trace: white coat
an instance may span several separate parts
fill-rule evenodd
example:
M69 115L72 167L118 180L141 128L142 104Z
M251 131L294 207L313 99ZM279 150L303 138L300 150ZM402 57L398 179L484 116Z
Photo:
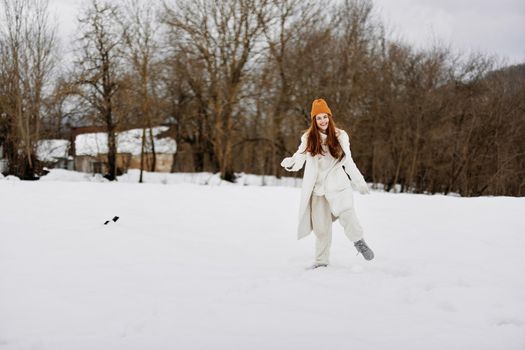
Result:
M339 141L344 153L344 158L340 161L331 169L327 175L325 185L325 195L330 204L332 211L332 219L334 222L342 211L353 208L353 188L362 193L369 193L367 185L351 156L350 147L350 143L348 135L344 130L336 129ZM317 178L318 166L318 158L312 156L309 152L305 152L307 145L307 139L308 133L304 133L301 138L301 142L297 150L293 156L284 159L280 164L288 171L299 171L306 162L303 178L299 210L298 239L308 236L312 231L311 212L310 201Z

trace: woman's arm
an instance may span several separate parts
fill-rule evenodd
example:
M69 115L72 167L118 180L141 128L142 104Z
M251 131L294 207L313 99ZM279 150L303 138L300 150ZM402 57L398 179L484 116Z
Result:
M290 171L297 171L302 168L304 164L306 159L306 155L305 151L307 146L307 132L301 136L301 142L297 150L293 155L282 160L281 165L285 170Z
M370 193L368 187L365 180L352 158L350 148L350 142L348 134L342 129L340 132L339 140L342 148L346 156L343 165L346 172L350 177L356 189L362 194L366 194Z

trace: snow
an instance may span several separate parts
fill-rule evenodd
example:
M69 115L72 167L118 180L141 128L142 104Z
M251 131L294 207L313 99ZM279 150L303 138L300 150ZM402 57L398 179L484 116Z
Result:
M5 176L0 177L0 180L2 180L10 182L19 182L20 180L21 179L16 176L12 175L6 175L8 176L3 177Z
M42 161L56 161L57 158L68 158L69 140L57 139L48 139L46 140L40 140L37 145L37 158Z
M107 133L99 132L101 133L89 133L77 135L75 141L75 149L76 155L95 155L108 153L107 146ZM142 135L142 129L131 129L117 134L117 153L130 153L133 155L141 155ZM176 141L169 137L163 138L158 138L159 134L166 131L169 128L163 126L151 128L155 139L155 149L156 153L163 153L172 154L176 152ZM149 144L151 141L149 137L149 131L147 131L147 143Z
M219 173L202 172L196 173L171 173L149 172L143 171L143 182L147 183L164 184L173 184L190 183L202 185L217 185L228 186L232 185L249 186L277 186L300 187L302 182L301 178L285 177L278 179L274 176L263 176L241 173L237 173L236 183L234 184L221 180ZM79 172L62 169L46 169L50 172L39 180L42 181L71 181L76 182L80 181L97 182L108 182L103 178L101 174L95 174ZM129 169L128 172L122 175L117 178L118 182L138 183L140 175L140 169Z
M231 183L221 180L219 172L215 174L210 172L192 173L164 173L144 172L143 181L149 183L175 184L180 183L190 183L204 185L232 185ZM274 176L263 176L241 173L236 173L235 185L248 186L290 186L294 187L301 186L301 178L285 177L278 179ZM135 169L131 169L126 173L118 178L118 182L130 182L137 183L139 179L140 170Z
M231 183L224 181L220 179L220 174L216 174L207 172L195 173L170 173L148 172L143 172L143 182L147 183L166 184L171 184L190 183L202 185L231 185ZM118 177L118 181L121 182L138 183L140 175L140 169L130 169L127 173Z
M313 259L314 238L296 241L296 217L301 189L293 187L146 183L71 181L72 173L58 173L53 181L0 181L0 349L28 349L302 349L525 349L525 254L525 198L495 197L468 198L375 192L369 195L355 194L357 212L376 258L369 262L363 260L343 234L341 226L335 222L330 267L305 271ZM119 221L102 224L117 214Z
M94 182L110 182L100 174L95 174L80 172L73 171L62 169L45 169L50 172L46 175L41 177L39 181L45 181L43 182L52 181L56 181L79 182L87 182L85 181Z

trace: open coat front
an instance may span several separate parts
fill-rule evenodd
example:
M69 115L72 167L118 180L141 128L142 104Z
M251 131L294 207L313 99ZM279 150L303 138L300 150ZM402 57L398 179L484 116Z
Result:
M332 221L336 220L340 213L352 207L353 205L353 187L362 186L366 187L366 183L351 156L350 147L350 143L348 135L344 130L337 129L338 139L344 152L344 157L327 175L325 185L325 195L330 204L332 211ZM316 182L318 169L318 156L311 156L310 152L305 152L307 145L307 132L301 136L301 143L293 156L284 159L281 164L287 171L298 171L305 165L299 210L298 239L304 238L312 232L311 209L310 204L314 186Z

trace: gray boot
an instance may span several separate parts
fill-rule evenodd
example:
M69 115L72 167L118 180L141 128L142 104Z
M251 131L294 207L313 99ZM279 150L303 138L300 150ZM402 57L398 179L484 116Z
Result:
M371 260L374 258L374 254L373 252L368 246L365 242L364 239L362 239L353 243L358 252L358 254L361 253L365 259L366 260Z

